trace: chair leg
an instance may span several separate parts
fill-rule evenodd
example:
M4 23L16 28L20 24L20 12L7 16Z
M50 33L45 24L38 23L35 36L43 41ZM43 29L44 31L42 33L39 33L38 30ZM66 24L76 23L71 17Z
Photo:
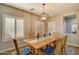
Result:
M61 52L61 55L63 55L63 49Z
M63 48L62 50L62 54L65 55L66 55L66 48Z
M65 56L67 53L66 52L66 48L64 48Z

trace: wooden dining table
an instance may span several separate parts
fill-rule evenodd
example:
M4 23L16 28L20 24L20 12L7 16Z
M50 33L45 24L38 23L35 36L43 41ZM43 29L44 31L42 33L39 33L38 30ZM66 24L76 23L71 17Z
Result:
M38 38L26 39L24 40L26 43L34 49L35 54L39 54L38 50L44 46L46 46L46 45L51 43L57 40L58 39L56 39L52 37L48 37L46 38L42 38L36 39Z

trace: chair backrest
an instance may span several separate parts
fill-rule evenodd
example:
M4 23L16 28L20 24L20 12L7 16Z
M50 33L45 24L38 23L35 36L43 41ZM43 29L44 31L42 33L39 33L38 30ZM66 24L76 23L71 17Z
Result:
M20 53L17 41L16 39L13 39L13 41L16 51L17 55L21 54Z
M53 32L53 37L57 39L60 39L60 33L58 32Z
M62 45L63 47L66 46L68 36L66 34L62 39Z
M35 38L35 34L33 33L28 33L28 38Z
M67 35L57 41L56 46L54 52L55 55L59 55L62 54L62 50L66 44L67 40L68 35L67 37Z
M61 38L57 43L54 51L54 55L60 55L61 53L62 48L62 44L61 41L62 43Z

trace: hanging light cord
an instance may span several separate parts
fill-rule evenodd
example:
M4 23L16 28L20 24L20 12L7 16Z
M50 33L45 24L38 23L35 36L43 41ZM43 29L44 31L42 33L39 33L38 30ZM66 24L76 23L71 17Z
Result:
M45 6L44 8L45 4L46 3L41 4L43 5L43 15L45 12L44 13L45 10Z
M41 19L46 20L48 18L48 14L45 13L45 3L42 4L43 10L43 12L41 14Z

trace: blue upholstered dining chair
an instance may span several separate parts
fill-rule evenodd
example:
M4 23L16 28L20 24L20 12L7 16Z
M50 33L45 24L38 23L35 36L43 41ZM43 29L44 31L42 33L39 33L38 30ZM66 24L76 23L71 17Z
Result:
M50 47L46 47L44 50L45 54L50 55L52 55L54 52L54 48Z
M23 48L22 53L22 55L28 55L30 53L30 49L28 48Z
M16 39L13 39L14 45L18 56L19 55L21 54L22 55L28 55L30 53L30 49L28 48L23 48L21 52L19 50L18 44Z
M54 49L53 47L48 46L44 49L45 54L52 55L53 54L53 55L61 55L62 54L62 48L64 43L63 43L63 39L60 39L57 43ZM62 43L63 43L63 44Z

